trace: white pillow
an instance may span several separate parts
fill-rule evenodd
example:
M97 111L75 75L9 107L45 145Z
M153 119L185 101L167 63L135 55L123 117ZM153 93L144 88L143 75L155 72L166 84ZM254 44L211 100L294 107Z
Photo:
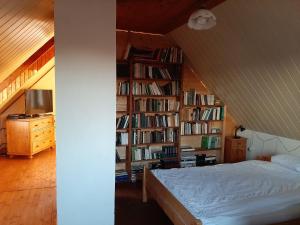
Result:
M287 168L295 171L300 172L300 157L286 154L278 154L280 155L275 155L271 157L271 162L276 163Z

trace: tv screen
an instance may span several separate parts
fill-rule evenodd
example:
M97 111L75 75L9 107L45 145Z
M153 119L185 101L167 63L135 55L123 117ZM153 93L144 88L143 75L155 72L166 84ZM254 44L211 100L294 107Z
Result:
M25 91L25 113L29 115L39 114L43 114L53 112L53 111L52 90L44 90L30 89Z

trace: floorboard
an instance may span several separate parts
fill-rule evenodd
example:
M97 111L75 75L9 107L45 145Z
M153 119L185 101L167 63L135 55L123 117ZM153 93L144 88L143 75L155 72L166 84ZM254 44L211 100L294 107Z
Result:
M6 157L0 157L0 225L56 225L56 196L55 161L55 150L46 150L34 156L34 158L30 159L22 157L15 157L11 159Z

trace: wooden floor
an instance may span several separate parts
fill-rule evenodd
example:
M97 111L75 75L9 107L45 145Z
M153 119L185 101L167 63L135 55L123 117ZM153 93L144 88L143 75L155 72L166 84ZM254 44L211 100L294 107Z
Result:
M56 225L56 196L55 161L55 150L46 150L36 155L33 159L21 158L15 158L11 159L0 156L0 225Z

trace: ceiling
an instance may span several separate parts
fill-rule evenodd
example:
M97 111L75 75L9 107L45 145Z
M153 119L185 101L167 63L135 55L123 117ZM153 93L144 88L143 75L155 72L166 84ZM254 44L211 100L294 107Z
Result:
M53 0L0 0L0 82L7 77L52 37L54 36L54 31Z
M183 49L187 57L203 82L227 104L228 110L238 124L243 124L248 129L290 138L300 140L300 47L299 43L300 37L300 18L299 13L300 1L296 0L275 1L271 0L228 0L212 10L217 18L217 25L212 29L205 31L195 31L182 26L170 33L171 38Z
M117 0L117 29L143 32L165 34L182 25L186 23L191 13L200 8L210 9L221 3L226 0Z

